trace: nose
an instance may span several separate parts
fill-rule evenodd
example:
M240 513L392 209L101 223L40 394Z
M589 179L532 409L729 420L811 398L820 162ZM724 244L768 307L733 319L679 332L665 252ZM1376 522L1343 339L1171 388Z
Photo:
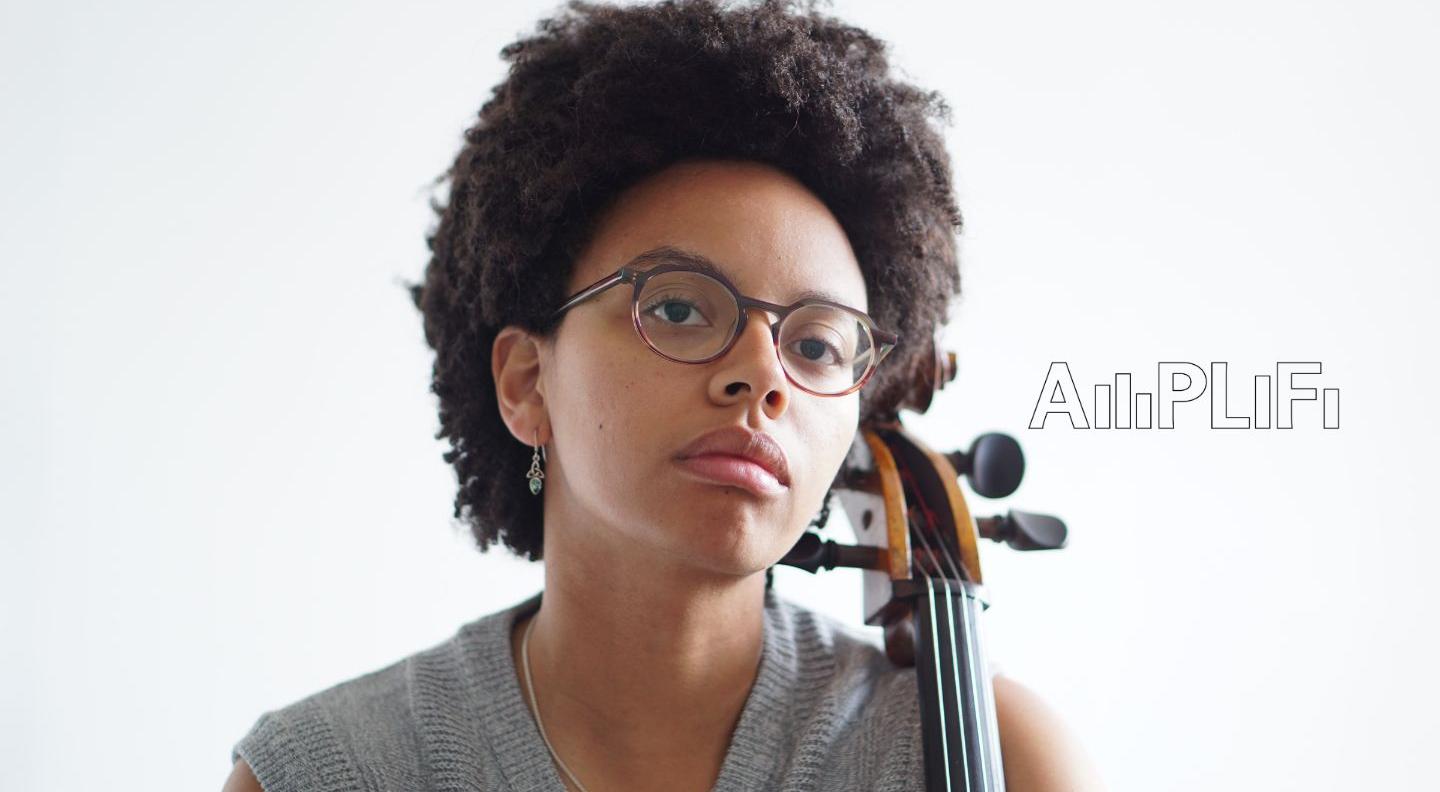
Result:
M783 370L778 351L779 326L771 312L759 307L751 307L747 312L748 320L743 333L736 339L735 348L747 343L747 337L754 337L756 345L765 348L769 354L767 360L772 361L779 367L783 376ZM731 353L736 352L733 347Z
M752 399L758 398L773 418L785 409L790 397L790 385L777 352L776 341L778 330L772 323L772 315L763 309L755 307L750 309L745 328L735 340L730 350L720 360L711 380L710 387L712 397L721 402L732 401L748 390Z

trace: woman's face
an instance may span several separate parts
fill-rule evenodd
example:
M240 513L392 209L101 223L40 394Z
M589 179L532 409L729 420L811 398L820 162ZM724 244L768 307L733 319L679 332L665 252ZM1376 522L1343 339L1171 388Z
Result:
M630 315L631 285L619 285L569 310L541 357L540 384L549 428L544 492L548 547L554 530L583 533L560 542L608 546L652 560L658 555L688 569L728 576L748 576L777 561L793 544L820 507L824 495L846 455L857 431L859 394L822 398L796 388L784 375L764 312L752 311L743 334L725 356L705 364L681 364L658 356L637 334ZM689 161L672 166L627 190L601 219L587 249L576 262L567 293L575 293L643 253L666 246L704 255L723 271L742 294L787 306L807 290L827 291L845 305L868 311L864 279L843 229L821 201L791 176L763 164L737 161ZM675 457L687 444L704 433L725 426L741 426L771 435L788 459L789 483L777 493L764 495L693 475Z

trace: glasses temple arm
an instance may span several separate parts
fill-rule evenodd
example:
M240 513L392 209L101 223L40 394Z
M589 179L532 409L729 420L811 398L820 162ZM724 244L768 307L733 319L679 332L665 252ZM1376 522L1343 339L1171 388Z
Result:
M626 280L627 272L623 269L603 278L582 289L570 298L562 305L554 311L552 315L559 315L575 305L616 284Z

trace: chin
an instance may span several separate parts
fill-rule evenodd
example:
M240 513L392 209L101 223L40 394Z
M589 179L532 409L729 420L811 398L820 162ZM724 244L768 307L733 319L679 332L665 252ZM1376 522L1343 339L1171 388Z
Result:
M683 527L677 531L680 551L696 565L718 574L743 577L761 572L787 551L790 547L780 547L787 527L783 518L766 519L752 509L740 508L733 509L713 508L706 504L704 519L678 523Z

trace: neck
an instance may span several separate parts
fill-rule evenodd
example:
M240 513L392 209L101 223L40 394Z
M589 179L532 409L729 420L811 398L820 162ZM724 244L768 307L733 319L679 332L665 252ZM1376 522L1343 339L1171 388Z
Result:
M732 733L757 676L763 637L764 574L758 573L742 577L700 574L677 563L631 553L620 559L598 548L577 546L573 533L546 527L545 589L529 641L529 660L541 716L552 745L575 774L593 790L595 778L694 778L696 788L707 788L720 769ZM526 621L519 621L512 637L516 655Z

